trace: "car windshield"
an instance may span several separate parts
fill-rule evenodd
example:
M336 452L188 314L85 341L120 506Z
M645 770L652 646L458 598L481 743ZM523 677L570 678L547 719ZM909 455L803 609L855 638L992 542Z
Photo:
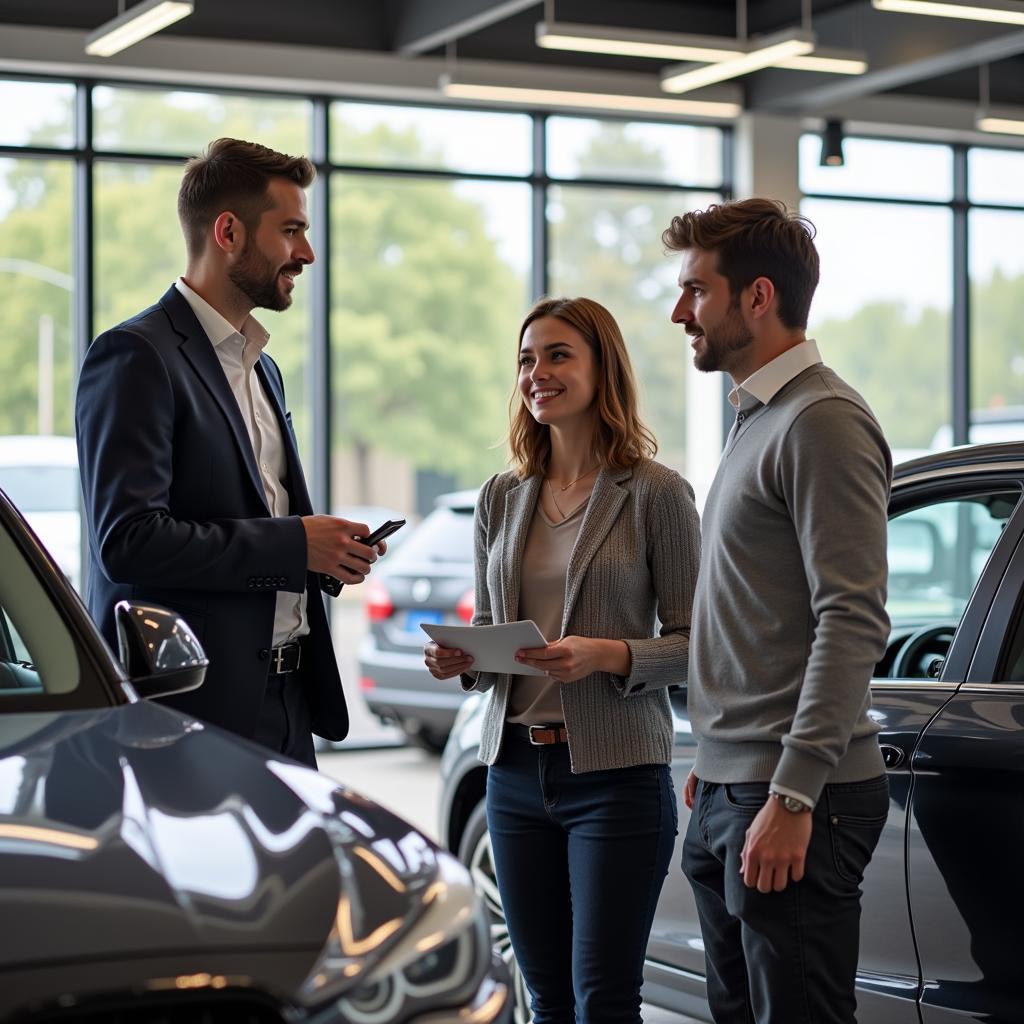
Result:
M79 507L79 487L77 470L73 467L59 466L26 466L0 466L0 486L16 506L24 513L55 511L77 511Z
M459 510L441 508L431 512L407 538L395 556L395 563L420 562L471 563L473 556L473 515L471 509Z

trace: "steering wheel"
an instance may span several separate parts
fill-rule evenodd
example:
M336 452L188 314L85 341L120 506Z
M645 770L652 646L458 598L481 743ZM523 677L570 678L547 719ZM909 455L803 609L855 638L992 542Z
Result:
M955 623L940 623L921 627L910 634L903 643L896 654L890 674L891 678L929 678L928 669L932 660L925 666L923 659L929 655L933 658L945 658L953 639L957 627Z

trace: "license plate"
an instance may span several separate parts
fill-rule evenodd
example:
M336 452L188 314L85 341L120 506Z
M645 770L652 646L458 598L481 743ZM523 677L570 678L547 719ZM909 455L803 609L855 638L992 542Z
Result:
M406 612L405 631L425 636L420 629L420 623L441 624L444 618L444 614L441 610L427 609L415 609Z

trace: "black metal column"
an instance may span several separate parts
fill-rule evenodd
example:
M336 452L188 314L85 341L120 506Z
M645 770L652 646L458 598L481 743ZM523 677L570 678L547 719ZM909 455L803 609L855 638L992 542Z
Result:
M970 344L969 214L968 209L968 148L958 144L953 151L954 186L952 271L953 275L951 382L952 394L952 432L954 444L963 444L969 441L971 397Z
M94 335L94 267L93 263L94 239L94 205L92 133L92 87L90 83L79 82L76 89L75 106L75 125L76 147L79 151L74 163L72 276L74 280L73 338L79 367Z
M329 101L323 97L313 100L313 159L318 171L312 194L312 235L315 243L316 259L312 266L313 299L311 352L308 364L308 391L312 405L312 500L316 512L328 512L331 504L331 452L332 430L331 399L332 390L331 371L332 364L330 315L331 311L330 278L330 238Z
M78 372L94 334L94 177L92 139L92 84L79 81L76 86L74 126L77 155L75 159L72 204L72 274L74 283L72 329L75 358L75 388L77 392ZM88 521L83 507L80 516L80 590L85 595L90 569L90 553L88 539Z
M534 114L532 139L533 159L533 169L531 185L532 256L531 277L531 299L535 301L548 293L549 279L548 271L549 249L549 237L546 210L548 198L546 144L546 115Z

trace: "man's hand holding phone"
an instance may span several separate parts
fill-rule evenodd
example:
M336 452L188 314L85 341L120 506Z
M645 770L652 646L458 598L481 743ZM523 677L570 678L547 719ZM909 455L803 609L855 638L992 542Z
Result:
M390 522L372 533L367 524L326 515L315 515L302 518L307 540L307 566L310 571L328 575L340 583L357 584L363 582L373 562L388 549L383 539L403 524L405 520Z
M388 548L384 539L405 524L405 520L388 521L371 533L367 524L325 515L315 515L302 518L307 540L307 568L322 575L322 588L335 597L344 583L354 585L364 581L377 557L384 554Z

